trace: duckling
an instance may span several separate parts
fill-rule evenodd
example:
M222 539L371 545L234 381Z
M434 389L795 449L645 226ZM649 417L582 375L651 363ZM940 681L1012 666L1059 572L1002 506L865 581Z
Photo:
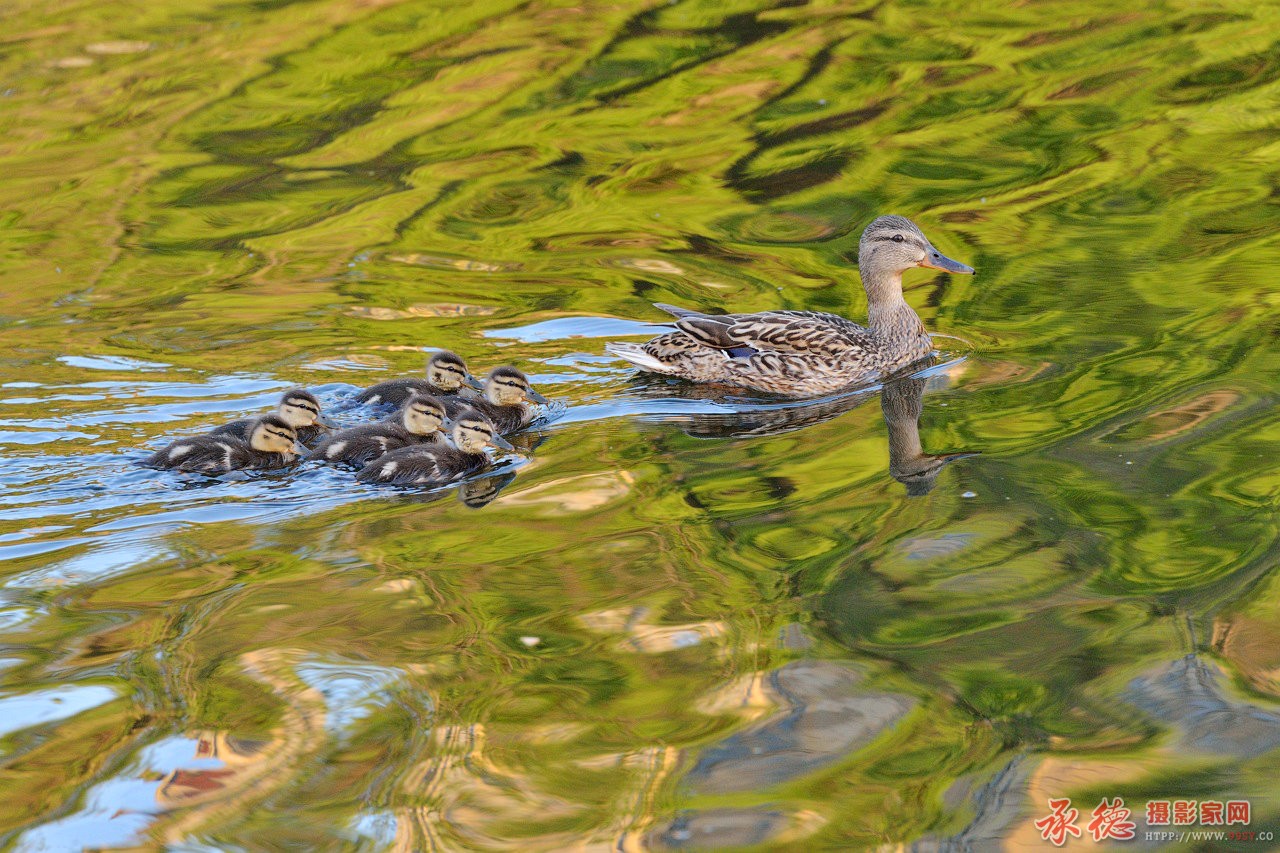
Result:
M410 446L391 451L366 465L356 475L363 482L379 484L436 486L451 483L489 468L491 463L483 448L490 446L509 450L513 447L499 435L494 426L483 414L474 409L462 409L456 413L451 435L453 446L444 443Z
M425 379L409 378L394 379L379 383L361 392L356 398L356 402L362 404L387 404L402 406L415 393L442 398L459 396L467 387L479 390L481 386L470 374L463 359L454 353L447 351L441 351L432 355L427 364Z
M445 440L443 430L447 413L443 405L437 398L415 394L404 407L385 420L344 430L324 439L314 448L313 457L320 460L362 466L388 452L412 445L437 443L443 444Z
M248 432L248 441L229 434L206 434L181 439L154 454L141 464L153 468L215 474L244 469L268 469L284 467L293 462L296 456L297 432L291 424L279 415L269 414L255 420Z
M537 413L529 403L548 403L547 399L532 389L526 375L513 367L505 366L493 369L484 382L484 398L479 400L447 399L443 400L450 417L464 408L474 408L488 418L501 434L506 435L523 429L537 417Z
M285 420L296 431L299 442L308 447L313 446L332 425L321 413L321 407L317 398L306 390L300 388L290 390L284 394L277 410L278 416ZM260 419L246 417L220 426L210 431L209 435L234 437L248 442L250 430Z
M922 267L960 274L974 274L973 268L941 255L911 220L893 215L877 217L861 235L857 259L868 302L868 328L836 315L806 311L780 310L746 314L711 315L659 303L655 306L675 317L676 330L656 337L644 344L608 343L604 350L645 370L701 383L714 383L796 398L820 396L873 382L933 352L932 341L918 316L902 297L902 274L911 268Z

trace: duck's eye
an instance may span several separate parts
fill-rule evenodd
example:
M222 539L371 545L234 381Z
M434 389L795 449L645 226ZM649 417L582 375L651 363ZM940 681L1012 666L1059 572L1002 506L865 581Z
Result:
M900 243L904 242L904 237L899 234L895 234L892 238L894 242Z

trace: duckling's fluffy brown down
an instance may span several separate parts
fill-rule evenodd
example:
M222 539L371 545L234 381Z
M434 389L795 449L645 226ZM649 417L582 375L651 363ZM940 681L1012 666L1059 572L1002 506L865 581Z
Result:
M357 474L358 479L366 483L393 485L414 485L427 486L448 484L484 470L490 466L490 460L484 452L469 453L444 443L406 447L389 452L366 465Z
M249 469L266 470L283 468L293 464L296 458L279 453L265 452L254 449L248 442L232 436L220 435L201 435L181 439L148 457L142 464L153 468L197 473L216 474Z
M439 432L424 436L413 433L396 421L385 420L376 423L359 426L341 431L321 441L314 449L312 457L319 460L337 463L362 466L388 452L417 445L443 443L443 437Z

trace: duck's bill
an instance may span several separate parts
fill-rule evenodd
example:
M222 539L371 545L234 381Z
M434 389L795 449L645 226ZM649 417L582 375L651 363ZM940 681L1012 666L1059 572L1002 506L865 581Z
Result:
M290 455L302 458L306 458L311 456L311 450L299 443L296 443Z
M489 444L494 447L505 450L513 450L515 449L513 445L502 437L497 435L495 435L490 439Z
M479 380L472 376L467 376L464 383L469 387L476 390L483 390L483 383Z
M324 415L318 415L316 419L316 424L324 428L331 430L339 428L339 426L336 422Z
M541 404L547 404L549 401L542 395L532 389L527 389L526 394L526 398L533 402Z
M971 275L975 273L974 268L949 258L934 250L929 250L918 266L935 269L955 274L967 274Z

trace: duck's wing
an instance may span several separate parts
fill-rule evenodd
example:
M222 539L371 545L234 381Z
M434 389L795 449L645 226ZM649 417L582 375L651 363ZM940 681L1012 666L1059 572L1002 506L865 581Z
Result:
M858 346L867 333L866 329L837 315L802 311L772 311L759 313L715 316L687 312L677 320L676 326L699 343L725 352L732 357L748 357L764 352L825 357L837 357Z

